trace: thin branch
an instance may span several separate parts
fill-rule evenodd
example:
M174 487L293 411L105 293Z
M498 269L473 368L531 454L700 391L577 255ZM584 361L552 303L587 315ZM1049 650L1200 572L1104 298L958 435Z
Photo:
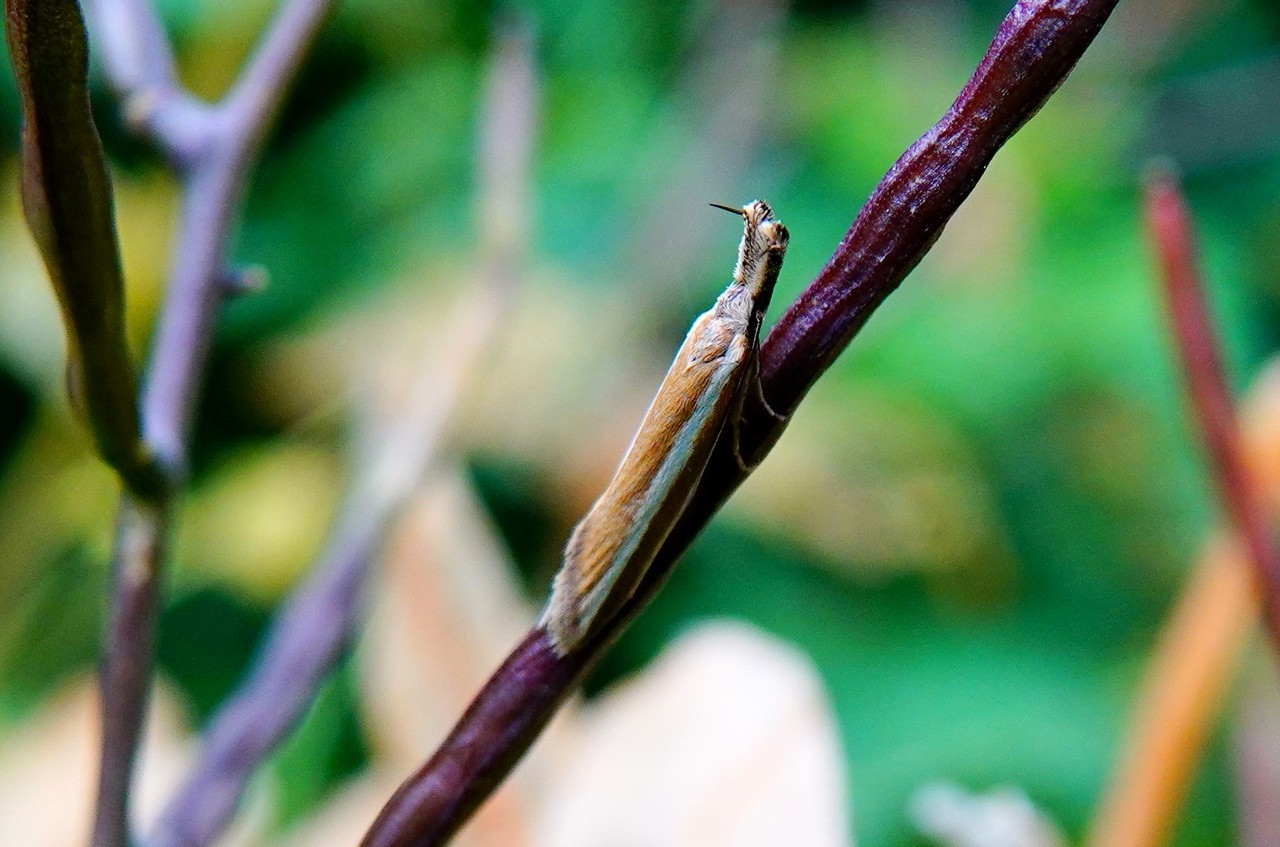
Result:
M43 256L66 323L70 393L86 415L100 454L114 467L123 483L114 569L114 593L102 670L103 743L93 838L96 847L123 847L127 842L129 789L151 674L154 613L170 485L152 450L144 442L137 400L137 381L125 340L123 279L114 220L111 184L98 134L91 115L87 87L88 45L80 10L75 0L7 1L6 28L23 100L23 203L28 223Z
M219 304L224 298L225 267L232 228L242 204L248 172L302 58L333 6L332 0L291 0L285 3L242 78L215 112L214 124L220 135L206 147L188 173L172 276L152 358L153 366L143 399L144 429L148 442L180 476L184 474L191 419L199 393L197 385L205 363Z
M537 95L532 40L527 28L503 32L498 42L482 114L481 151L483 274L479 288L465 295L435 356L421 366L406 407L378 437L366 441L374 450L355 464L359 470L329 544L309 578L294 592L268 633L253 668L237 690L219 709L205 734L199 760L162 815L148 847L203 847L214 842L228 825L252 775L296 725L347 648L357 625L363 585L386 535L432 463L460 397L510 309L528 239L526 192L536 116Z
M185 90L178 78L172 50L156 10L148 0L83 0L108 79L121 99L125 120L135 131L150 138L177 169L185 170L198 158L209 138L211 108Z
M1199 425L1220 497L1248 550L1263 602L1263 617L1274 646L1280 651L1280 554L1275 543L1267 507L1245 462L1240 442L1240 432L1220 350L1220 344L1209 314L1190 213L1175 177L1166 170L1154 170L1147 181L1146 206L1148 224L1161 267L1164 290L1177 349L1183 367L1188 396Z
M539 120L540 90L532 22L522 18L499 25L490 57L479 113L477 175L478 191L477 218L486 287L499 293L516 285L523 273L530 239L532 165Z
M191 173L213 158L223 157L242 181L262 142L299 67L333 8L333 0L288 0L282 6L230 92L216 105L207 104L189 93L177 78L172 51L155 10L146 0L87 0L86 4L98 34L108 78L123 100L126 122L155 143L180 173Z
M1152 169L1146 185L1146 216L1162 274L1162 284L1190 401L1199 424L1220 493L1236 529L1233 540L1215 542L1206 553L1165 626L1144 683L1124 755L1102 801L1087 843L1099 847L1157 847L1168 842L1208 737L1258 612L1255 584L1274 567L1276 554L1268 528L1268 509L1245 462L1240 429L1227 385L1219 341L1209 317L1190 214L1175 177L1165 169ZM1274 612L1267 616L1274 633Z
M140 97L147 104L146 126L183 176L183 201L170 280L142 399L142 428L145 444L164 464L170 492L146 509L138 509L126 497L120 507L121 531L113 557L116 576L102 675L103 745L93 847L127 847L128 797L136 748L146 713L153 660L152 649L163 557L170 528L171 498L185 480L191 421L219 307L232 230L243 199L248 172L287 86L331 4L325 0L288 0L275 25L250 63L251 87L271 83L282 89L271 96L235 97L210 110L181 91L173 74L172 57L151 7L137 0L98 1L97 17L112 22L101 35L113 79L134 111Z
M144 433L148 444L160 455L179 485L185 477L192 416L198 399L200 378L208 355L218 311L224 298L221 286L233 221L244 186L234 170L222 159L212 159L209 166L197 166L185 186L180 213L177 240L164 308L157 330L142 401Z
M297 723L344 648L356 614L361 587L381 526L371 520L338 536L316 566L313 574L275 617L256 664L235 694L221 706L205 734L198 762L169 803L146 843L152 847L192 847L214 843L233 816L248 781L259 765Z
M440 347L442 353L423 365L417 385L410 389L410 404L388 430L369 440L377 452L358 461L359 475L351 487L331 541L306 581L293 593L272 624L251 670L236 692L221 705L206 731L197 763L164 812L147 847L201 847L214 843L229 823L252 775L297 725L319 690L347 649L358 622L363 587L387 533L431 465L461 395L492 340L510 301L495 290L474 292L461 304Z
M168 508L166 503L146 504L124 495L120 506L113 571L113 595L101 672L102 751L92 839L93 847L124 847L129 844L128 820L131 779L141 737L153 663L154 619L159 591L159 579L165 553L167 516L159 512Z
M157 11L148 0L84 0L83 6L92 26L105 70L113 86L121 97L126 98L143 95L147 91L180 89L173 53Z
M886 296L893 291L935 241L946 222L970 192L998 149L1033 115L1070 72L1113 10L1117 0L1022 0L1008 15L976 72L942 120L903 155L874 192L824 271L780 320L761 350L764 393L773 408L790 413ZM633 597L596 637L565 657L558 657L544 630L533 628L481 690L434 756L395 793L363 840L364 847L401 847L442 844L457 830L517 762L585 672L654 596L680 555L745 477L730 445L720 445L691 502ZM742 455L752 465L764 457L780 435L785 423L761 410L758 401L745 414L739 432Z
M259 148L279 109L285 95L291 86L304 57L314 43L333 9L334 0L289 0L281 6L275 19L236 83L219 108L222 120L228 127L228 139L240 156L241 180L249 163L257 155Z

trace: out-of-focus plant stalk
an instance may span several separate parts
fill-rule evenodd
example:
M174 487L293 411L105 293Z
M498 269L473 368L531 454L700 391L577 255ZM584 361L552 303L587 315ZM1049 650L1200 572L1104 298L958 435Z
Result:
M512 306L528 242L528 185L538 102L532 33L524 26L503 30L496 43L481 114L480 155L482 269L479 287L465 293L436 356L424 362L400 412L390 422L370 422L377 431L364 455L356 455L354 479L326 550L278 614L247 677L211 719L197 763L164 812L147 847L203 847L216 841L227 826L251 776L300 720L318 690L346 650L358 621L362 588L387 532L431 465L460 398Z
M69 388L73 402L86 416L100 455L117 470L123 483L114 568L115 600L110 609L102 669L103 741L93 839L100 847L122 847L126 844L129 785L141 732L152 661L153 623L164 540L157 528L166 524L171 481L142 436L135 374L125 341L123 277L114 221L111 185L101 144L90 110L87 80L89 45L76 0L7 0L6 31L23 100L23 204L28 223L44 259L66 324Z
M231 233L243 196L247 174L293 75L331 7L331 0L287 0L232 92L218 105L205 105L183 91L175 76L172 54L153 9L145 0L95 0L90 4L114 86L125 95L128 117L157 142L183 180L182 214L168 292L141 400L125 343L122 278L105 159L89 109L87 82L88 52L83 22L76 0L6 0L6 25L25 107L23 205L53 282L67 327L70 388L87 416L100 452L124 481L113 564L113 590L102 669L103 743L93 842L96 847L125 847L128 843L129 789L150 688L155 616L174 494L184 480L190 424L220 302Z
M863 325L874 309L909 274L974 186L998 149L1036 112L1070 72L1113 10L1117 0L1022 0L1007 16L976 72L944 117L903 155L877 187L825 269L778 322L762 347L762 391L773 409L789 413ZM483 687L433 757L401 785L363 840L364 847L418 847L445 843L514 766L582 676L657 591L681 553L745 477L730 445L721 443L690 504L635 594L598 636L560 658L542 629L532 629ZM763 459L786 425L751 397L740 427L740 453L750 466Z
M1158 847L1168 843L1191 784L1253 628L1257 603L1246 549L1233 536L1211 540L1162 629L1144 679L1121 760L1101 802L1086 843L1090 847Z
M1244 459L1235 407L1229 387L1220 346L1209 312L1191 217L1176 178L1166 169L1154 169L1148 179L1145 210L1161 271L1161 278L1177 351L1184 372L1187 393L1211 464L1213 476L1227 513L1247 547L1263 602L1263 619L1274 646L1280 658L1280 552L1277 548L1267 506Z
M1272 847L1280 843L1280 773L1280 702L1274 671L1246 681L1241 695L1234 741L1237 829L1240 847Z
M157 12L149 0L82 0L108 80L121 99L125 120L135 131L147 136L180 172L193 164L210 141L209 133L211 106L188 93L178 79L172 50Z
M1263 598L1263 617L1274 644L1280 649L1280 622L1276 605L1280 594L1280 560L1272 536L1267 501L1245 459L1241 432L1224 367L1220 341L1210 317L1191 215L1175 174L1158 166L1147 175L1145 213L1158 264L1177 354L1183 369L1188 397L1210 460L1212 474L1235 531L1235 540L1215 542L1190 580L1163 631L1146 677L1124 754L1101 804L1087 843L1093 847L1158 847L1169 842L1181 809L1257 613L1259 588Z
M214 323L226 292L228 252L231 235L242 203L248 173L307 47L313 42L332 7L332 0L287 0L235 85L222 101L208 108L208 133L201 144L186 154L192 158L173 162L183 177L183 198L175 253L143 398L143 425L146 439L180 478L185 474L192 415L200 393L200 379L211 342ZM169 121L160 121L157 126L172 127Z

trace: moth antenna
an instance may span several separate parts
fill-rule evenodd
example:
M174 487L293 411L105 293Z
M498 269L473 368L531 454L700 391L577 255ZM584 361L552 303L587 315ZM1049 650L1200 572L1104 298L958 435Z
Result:
M728 205L716 203L708 203L712 207L724 210L732 213L741 217L745 217L745 210L741 207L735 207Z

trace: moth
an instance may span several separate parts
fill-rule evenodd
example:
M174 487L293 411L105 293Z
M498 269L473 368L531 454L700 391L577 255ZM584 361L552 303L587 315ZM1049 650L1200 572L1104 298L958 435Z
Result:
M690 499L719 437L735 437L746 391L759 391L759 331L785 256L790 235L766 202L755 200L740 209L711 204L743 216L744 228L732 281L712 307L694 322L609 485L572 532L540 622L560 655L567 655L611 616L631 596Z

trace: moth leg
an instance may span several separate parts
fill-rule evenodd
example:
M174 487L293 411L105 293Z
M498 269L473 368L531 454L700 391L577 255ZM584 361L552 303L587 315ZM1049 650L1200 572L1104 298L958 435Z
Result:
M741 451L741 444L740 431L747 392L747 387L744 382L739 385L729 416L728 430L725 434L731 441L731 446L734 457L740 470L745 474L751 473L759 463L749 464L744 458ZM743 376L748 380L753 379L753 373L749 372ZM758 373L758 360L754 360L751 366L757 369L755 373Z
M744 473L751 473L760 463L749 463L743 458L741 450L740 428L748 390L753 393L754 397L769 416L779 423L785 423L791 416L781 414L773 409L764 396L760 372L759 344L758 337L753 343L747 371L744 375L744 383L739 390L730 419L732 447L739 469Z
M759 338L754 341L750 370L746 376L746 380L750 383L757 399L764 410L777 422L784 423L789 419L790 415L784 415L774 410L765 398L760 373L760 359Z
M739 468L744 474L748 474L752 472L758 464L750 464L743 458L740 447L740 426L741 420L740 416L735 416L732 421L728 435L731 439L734 457ZM738 405L741 405L740 400Z

